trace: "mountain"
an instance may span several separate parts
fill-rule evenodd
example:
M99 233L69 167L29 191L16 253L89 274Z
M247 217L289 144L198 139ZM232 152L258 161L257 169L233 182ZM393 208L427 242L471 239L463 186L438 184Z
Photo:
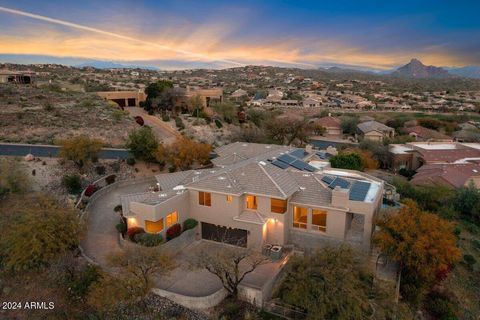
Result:
M80 68L87 67L91 67L99 69L114 69L125 68L134 69L138 68L141 69L158 70L158 68L157 67L142 65L138 65L122 64L109 61L92 60L90 61L85 62L78 64L74 66Z
M416 59L412 59L409 63L399 68L395 71L390 74L393 76L409 78L448 78L450 75L448 71L440 67L430 66L426 66L420 61Z
M480 79L480 66L464 66L466 67L456 68L449 68L448 71L450 74L463 77L469 78Z

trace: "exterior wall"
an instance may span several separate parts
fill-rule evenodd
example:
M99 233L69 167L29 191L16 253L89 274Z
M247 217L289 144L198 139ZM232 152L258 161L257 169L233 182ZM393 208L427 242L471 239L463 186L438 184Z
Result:
M403 167L410 170L412 169L412 156L411 152L406 154L392 154L392 168L395 172Z
M138 91L113 91L97 92L97 95L106 100L120 100L124 99L125 101L125 106L128 106L128 99L135 99L135 107L139 107L140 102L141 102L146 100L146 96L144 92L140 90Z
M135 225L145 229L145 220L153 221L157 221L163 218L164 220L164 229L160 233L165 237L165 233L168 228L166 225L166 216L175 210L178 214L178 223L183 224L184 221L189 218L189 209L188 192L176 196L156 206L135 202L130 202L130 211L135 213L135 218L128 218L128 227L135 226Z
M382 134L378 133L379 132L371 131L373 132L369 132L365 134L364 133L364 138L367 139L374 141L383 141L384 137Z
M341 128L327 127L326 129L326 133L329 135L334 135L338 136L342 135L342 131Z

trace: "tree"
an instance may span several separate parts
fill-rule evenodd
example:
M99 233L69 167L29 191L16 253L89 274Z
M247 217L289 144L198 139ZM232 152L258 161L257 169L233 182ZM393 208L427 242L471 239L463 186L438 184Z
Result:
M73 161L77 166L81 168L89 161L91 161L97 158L99 152L102 148L103 144L100 140L92 139L85 135L80 135L61 141L60 143L61 147L60 149L59 156L64 159Z
M338 248L325 247L311 255L300 257L294 257L287 266L287 274L280 288L280 298L287 303L305 309L308 319L366 319L372 312L368 299L372 278L367 272L362 262L356 259L351 249L345 245Z
M342 154L357 154L360 156L363 169L373 170L378 169L379 165L378 161L376 160L370 151L356 148L352 148L354 149L347 149L343 151L342 150Z
M308 122L305 118L301 117L293 116L278 116L270 119L266 121L265 126L266 132L269 137L276 142L282 144L291 145L294 141L298 141L301 144L308 142L308 139L313 132L312 126L308 124Z
M457 247L452 224L434 214L422 211L414 201L408 200L405 204L397 213L383 216L377 221L380 231L374 236L374 240L380 251L399 265L399 277L404 294L410 299L424 288L444 277L460 258L460 251Z
M157 247L150 248L152 247L135 246L135 247L130 246L113 254L108 257L108 262L111 267L118 268L125 278L132 277L137 280L139 290L144 294L147 294L152 287L153 275L164 276L168 275L176 266L171 255Z
M388 149L388 145L368 139L365 139L360 142L359 147L361 149L370 152L372 156L379 164L381 168L385 168L389 167L391 161L391 157Z
M470 219L476 222L480 222L480 190L476 188L474 183L471 181L467 187L463 187L457 190L456 195L454 201L454 206L457 211L461 214Z
M168 162L181 169L188 169L196 162L203 165L207 164L210 160L210 155L212 148L210 144L194 142L196 141L184 136L178 136L174 142L166 146L160 144L154 154L156 160L160 163Z
M346 116L341 119L341 126L343 133L354 135L356 131L359 121L357 117Z
M237 109L233 103L229 101L223 101L225 102L221 102L213 104L212 107L215 111L217 113L222 117L222 119L228 123L232 123L236 117L237 115Z
M203 109L203 102L202 98L198 95L195 95L188 99L187 103L187 107L188 109L194 116L199 117L201 109L202 111Z
M1 261L7 269L19 270L43 266L68 250L78 246L82 228L75 210L62 205L55 200L43 194L34 194L27 197L13 197L3 203L0 219L0 253Z
M29 189L30 185L29 178L26 173L25 167L16 159L0 159L0 197L12 193L14 194L17 193L19 194L24 193Z
M341 153L330 158L330 163L333 168L338 168L354 170L363 171L364 167L363 164L362 159L359 154L355 153L351 152L353 153Z
M158 143L157 139L155 135L150 127L143 127L130 133L127 141L126 146L129 150L132 155L137 159L145 160L146 161L150 161L154 159L153 153L155 152L158 147Z
M202 268L214 275L219 279L226 290L232 298L237 298L238 294L238 286L246 276L255 270L259 266L269 261L259 253L245 248L229 246L224 246L218 251L208 250L204 250L195 255L192 260L191 263L193 267Z

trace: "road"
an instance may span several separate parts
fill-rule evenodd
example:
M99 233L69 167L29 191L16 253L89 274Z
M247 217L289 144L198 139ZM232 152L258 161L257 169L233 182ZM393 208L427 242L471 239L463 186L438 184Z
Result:
M57 157L59 152L60 147L53 145L42 145L24 144L20 144L0 143L0 155L5 156L24 156L28 154L31 154L37 157ZM127 159L131 156L127 149L123 149L103 148L99 153L99 158L104 159Z
M144 120L145 124L152 128L155 133L157 137L160 141L169 142L173 141L176 137L180 135L180 133L157 117L152 115L148 115L148 114L144 109L136 107L127 107L124 109L129 112L132 117L141 116Z

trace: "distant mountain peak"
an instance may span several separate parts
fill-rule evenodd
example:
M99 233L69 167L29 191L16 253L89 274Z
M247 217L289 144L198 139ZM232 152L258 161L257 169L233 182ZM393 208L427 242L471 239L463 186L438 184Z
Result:
M447 70L440 67L432 66L428 66L424 65L421 61L415 58L412 58L409 63L399 68L391 74L397 76L411 78L445 78L450 76Z

